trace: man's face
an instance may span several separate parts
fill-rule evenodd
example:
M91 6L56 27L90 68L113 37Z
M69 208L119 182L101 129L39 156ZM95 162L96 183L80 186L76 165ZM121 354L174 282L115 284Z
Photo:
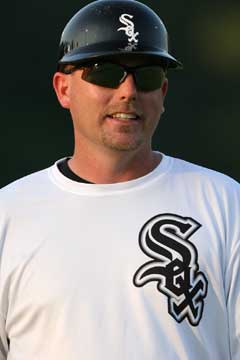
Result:
M71 113L73 121L75 137L75 146L81 149L87 149L94 148L100 151L106 150L117 151L149 150L151 147L151 140L163 110L163 104L167 89L167 79L165 79L162 88L149 92L138 91L132 75L128 75L124 82L120 84L118 88L114 89L95 85L85 81L81 78L82 70L77 70L68 75L60 73L55 74L54 86L60 102L62 106L69 109Z

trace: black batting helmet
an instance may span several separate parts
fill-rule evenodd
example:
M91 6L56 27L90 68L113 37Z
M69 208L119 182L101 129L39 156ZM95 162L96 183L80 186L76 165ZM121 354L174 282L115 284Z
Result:
M154 11L145 5L135 0L97 0L84 7L74 15L67 24L62 34L60 43L58 63L58 68L65 64L84 63L105 59L110 59L128 57L140 57L149 61L163 65L168 68L181 68L182 64L168 53L168 36L167 31L162 21Z

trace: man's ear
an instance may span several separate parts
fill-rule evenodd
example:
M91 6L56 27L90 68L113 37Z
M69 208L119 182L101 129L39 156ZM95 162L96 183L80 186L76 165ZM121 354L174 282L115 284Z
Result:
M69 82L70 76L60 72L56 72L53 77L53 87L54 89L59 102L63 108L65 108L69 109L69 90L70 86Z
M168 80L169 79L165 78L161 89L162 89L162 91L163 99L164 99L167 93L168 89Z

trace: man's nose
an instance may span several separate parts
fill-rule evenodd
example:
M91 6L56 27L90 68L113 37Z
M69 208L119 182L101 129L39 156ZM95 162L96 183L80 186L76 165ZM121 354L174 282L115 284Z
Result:
M118 93L121 99L127 99L136 100L137 94L137 89L136 84L134 78L132 74L128 74L124 81L119 85L118 89Z

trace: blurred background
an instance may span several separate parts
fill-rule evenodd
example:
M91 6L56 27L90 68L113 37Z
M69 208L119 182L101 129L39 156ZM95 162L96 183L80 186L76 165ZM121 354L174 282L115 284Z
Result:
M239 103L240 81L240 47L239 43L240 29L240 3L235 0L202 0L198 2L187 0L180 1L174 0L142 0L159 14L168 29L170 41L170 52L184 63L184 70L169 72L169 93L165 104L166 109L154 138L154 148L173 156L185 159L227 174L240 182L239 140L240 130L240 110ZM73 150L72 124L68 112L60 107L52 89L51 81L55 68L58 49L58 44L63 27L78 9L91 1L71 0L62 3L58 0L42 1L25 0L25 2L15 2L14 22L12 26L8 26L6 50L2 48L2 54L10 54L1 74L3 82L2 89L0 148L3 163L0 178L0 187L20 177L49 166L59 158L72 154Z

